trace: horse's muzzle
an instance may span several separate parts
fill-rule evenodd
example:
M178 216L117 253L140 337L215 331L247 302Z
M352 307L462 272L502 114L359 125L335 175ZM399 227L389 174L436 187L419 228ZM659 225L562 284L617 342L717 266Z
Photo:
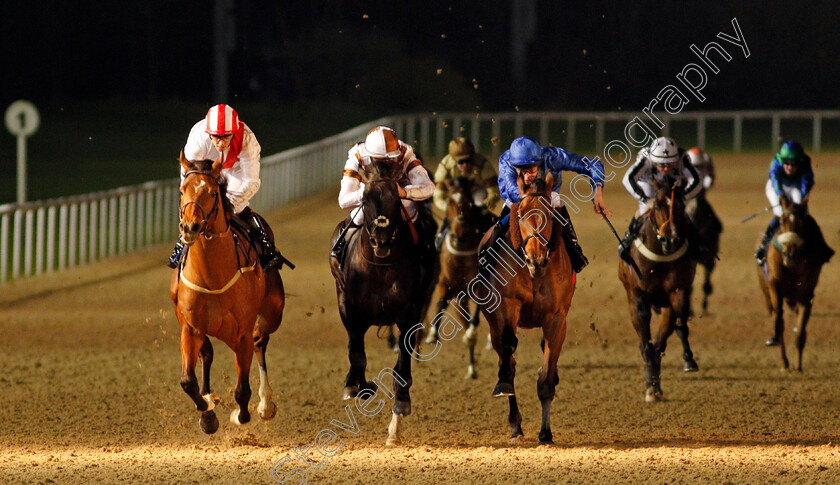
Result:
M190 245L194 243L198 238L200 234L201 224L197 222L189 223L183 221L179 223L179 232L182 240L186 245Z

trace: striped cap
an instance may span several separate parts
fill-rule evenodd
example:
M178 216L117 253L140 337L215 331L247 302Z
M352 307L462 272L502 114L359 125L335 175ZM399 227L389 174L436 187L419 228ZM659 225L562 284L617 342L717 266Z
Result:
M238 116L235 110L228 105L220 104L210 108L207 113L206 118L206 127L205 132L211 135L228 135L233 133L238 127Z
M365 149L372 158L396 158L401 154L399 140L394 130L387 127L379 126L370 131L367 135L365 141Z

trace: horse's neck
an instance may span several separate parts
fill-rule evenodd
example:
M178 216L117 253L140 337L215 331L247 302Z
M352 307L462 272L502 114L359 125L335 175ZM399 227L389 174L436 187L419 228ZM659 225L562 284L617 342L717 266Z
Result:
M190 246L185 265L185 270L199 274L204 278L210 280L217 278L229 278L232 269L247 265L248 261L241 261L242 256L237 249L237 238L243 238L247 240L246 236L234 232L231 226L220 226L214 223L212 237L200 236L196 242Z

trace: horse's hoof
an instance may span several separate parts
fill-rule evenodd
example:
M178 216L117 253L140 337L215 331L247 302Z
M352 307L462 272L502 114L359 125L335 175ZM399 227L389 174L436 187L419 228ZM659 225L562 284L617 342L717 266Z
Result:
M554 445L554 444L553 440L549 438L550 439L544 440L541 439L539 443L540 446L545 446Z
M647 388L645 395L645 402L658 402L662 400L662 392L654 389L655 388Z
M498 382L494 389L493 393L493 397L515 396L514 386L510 383Z
M240 411L239 409L235 409L231 412L230 419L231 423L238 425L242 425L247 423L251 420L249 419L242 419L240 416Z
M395 400L392 411L394 415L395 414L399 416L408 416L412 413L410 401L403 401Z
M276 405L273 401L269 401L268 406L263 406L262 402L258 407L258 411L260 416L263 420L269 420L275 417L277 409Z
M386 441L386 446L400 446L402 443L401 439L398 437L388 437Z
M512 432L509 439L511 443L515 443L519 441L524 435L524 434L521 430L517 430Z
M775 336L768 338L765 342L765 346L776 346L780 345L780 340Z
M467 374L466 373L465 379L477 379L477 373L474 367L472 366L473 365L469 366Z
M683 368L684 373L685 372L697 372L699 371L699 367L696 362L692 357L691 359L689 359L685 360Z
M199 422L200 427L204 433L208 434L212 434L217 431L219 426L219 422L217 417L214 411L208 411L201 413L200 417Z
M343 400L347 400L355 398L358 395L359 391L359 387L357 386L350 386L344 388L342 398Z

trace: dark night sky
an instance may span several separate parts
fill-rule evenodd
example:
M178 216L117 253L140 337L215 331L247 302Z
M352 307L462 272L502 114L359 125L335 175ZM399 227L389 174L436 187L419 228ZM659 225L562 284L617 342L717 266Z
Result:
M536 1L536 27L525 51L525 82L515 82L511 59L511 1L489 0L446 1L432 0L371 1L307 0L275 2L264 0L231 0L233 23L230 93L242 99L271 102L336 99L392 112L453 109L512 110L516 105L523 109L588 110L641 109L690 62L698 62L688 46L720 42L734 58L720 63L721 73L709 75L705 103L691 103L686 109L838 108L837 81L840 77L840 8L835 1L771 2L584 2ZM61 1L6 2L1 33L4 48L0 95L2 104L24 97L43 104L104 99L131 100L180 100L213 103L213 2L152 0L111 2L65 2ZM737 18L752 55L746 60L739 48L715 37L718 32L733 34L732 17Z

